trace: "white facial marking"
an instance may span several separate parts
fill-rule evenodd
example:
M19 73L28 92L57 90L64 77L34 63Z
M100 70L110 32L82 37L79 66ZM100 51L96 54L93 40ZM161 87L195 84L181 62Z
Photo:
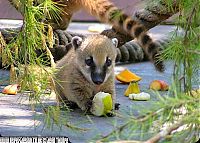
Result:
M99 67L97 67L96 72L100 74L101 72L101 68Z
M112 40L112 44L113 43L116 48L118 44L118 42L117 38L113 38Z

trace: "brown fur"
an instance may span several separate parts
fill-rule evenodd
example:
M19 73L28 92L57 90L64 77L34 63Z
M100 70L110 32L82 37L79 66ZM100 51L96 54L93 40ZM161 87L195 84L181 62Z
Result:
M152 41L152 39L146 34L146 30L144 26L137 22L129 16L125 14L122 10L119 9L115 6L108 0L55 0L53 1L59 2L59 7L61 7L62 11L61 19L58 23L54 23L53 25L54 29L65 29L67 28L73 14L74 13L81 9L83 9L90 13L92 15L96 17L101 21L105 23L111 24L116 28L121 29L126 32L134 38L137 38L140 44L143 48L146 54L149 58L154 64L157 70L162 71L164 70L164 66L162 62L163 61L158 61L158 56L160 52L160 49L158 45Z
M94 35L88 37L82 41L78 48L74 47L57 63L57 73L55 74L56 86L56 91L59 96L58 97L59 101L72 102L76 103L83 111L88 110L95 94L100 91L111 93L114 104L115 103L114 70L116 54L116 48L110 39L105 36L101 35ZM102 84L98 85L93 82L91 78L91 69L85 64L85 59L92 56L95 63L95 67L102 69L105 64L106 58L109 57L112 61L112 65L107 68L106 72L106 76Z

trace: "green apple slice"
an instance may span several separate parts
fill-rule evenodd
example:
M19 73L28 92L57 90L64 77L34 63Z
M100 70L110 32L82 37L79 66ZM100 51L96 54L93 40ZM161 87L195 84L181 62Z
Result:
M112 110L113 105L112 100L111 94L103 92L98 92L94 97L93 99L93 103L90 111L91 111L92 114L96 116L100 116L105 115Z

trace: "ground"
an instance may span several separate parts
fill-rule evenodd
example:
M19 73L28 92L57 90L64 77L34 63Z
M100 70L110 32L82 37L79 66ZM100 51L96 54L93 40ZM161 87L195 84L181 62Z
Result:
M69 137L70 141L75 142L87 142L91 141L99 135L105 135L112 131L117 126L123 123L124 120L118 117L95 117L91 115L85 115L78 109L69 113L66 117L72 124L89 129L86 131L78 131L72 130L63 126L62 127L58 127L54 125L49 128L45 127L45 121L43 111L41 106L37 106L35 111L33 112L31 107L27 101L28 96L19 94L15 96L13 95L6 95L0 94L0 135L5 136L65 136ZM157 79L164 80L170 84L171 76L172 78L173 63L169 61L165 62L166 67L166 71L164 73L160 73L155 70L153 65L149 62L144 62L128 64L116 65L115 72L117 73L125 68L126 68L133 72L142 77L142 79L139 84L141 91L146 91L150 93L152 92L148 89L149 85L152 80ZM131 110L135 116L140 112L140 108L148 108L153 102L157 102L157 98L155 94L151 94L151 99L148 101L134 101L130 100L126 97L123 94L128 85L121 84L116 80L116 86L117 100L120 104L120 110L117 112L130 113ZM158 26L151 31L156 38L165 37L176 28L172 26ZM88 24L82 25L83 29L80 29L80 24L73 24L69 28L70 31L77 32L84 31ZM56 104L54 100L44 100L44 106L52 105ZM4 71L0 70L0 76L1 76L7 79L9 75L8 71ZM0 83L1 84L0 91L8 83ZM133 139L139 139L138 135L134 135Z

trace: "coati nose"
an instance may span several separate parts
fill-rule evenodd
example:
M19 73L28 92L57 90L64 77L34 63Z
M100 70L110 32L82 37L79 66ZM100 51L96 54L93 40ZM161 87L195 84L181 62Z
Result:
M102 84L104 81L105 76L103 74L93 73L91 74L91 78L93 82L94 83L98 85Z
M99 85L103 83L102 79L101 81L92 81L96 84Z
M94 78L92 78L92 80L95 84L99 85L103 83L104 80L102 78L96 77Z

